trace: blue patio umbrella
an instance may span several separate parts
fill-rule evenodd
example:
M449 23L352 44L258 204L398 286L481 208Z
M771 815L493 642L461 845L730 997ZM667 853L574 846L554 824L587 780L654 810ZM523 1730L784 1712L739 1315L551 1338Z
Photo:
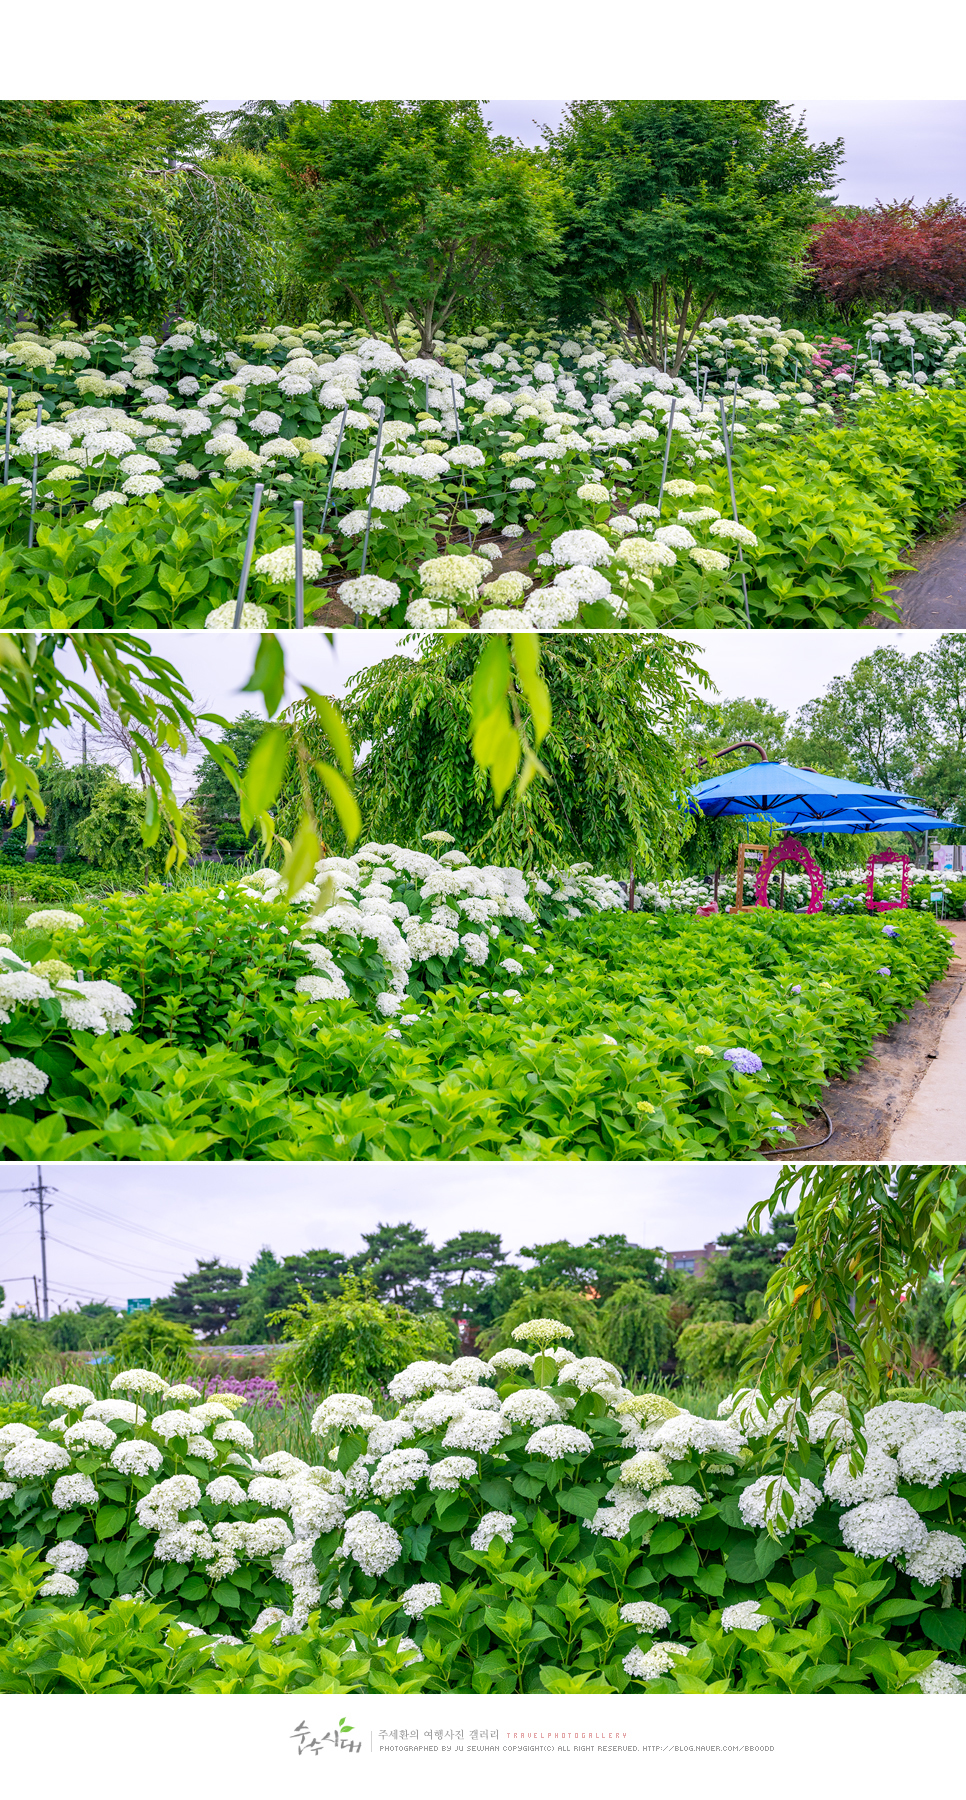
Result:
M869 832L906 832L923 833L942 827L956 828L954 823L911 808L907 810L874 814L869 819L850 813L801 823L793 828L794 835L822 832L857 834Z
M878 787L766 760L738 770L712 776L690 788L691 808L709 818L744 818L783 825L791 832L804 829L865 831L904 828L895 824L898 814L925 818L921 803L912 797ZM888 815L888 827L876 822ZM840 823L845 817L852 822L846 827ZM930 827L945 821L930 820ZM925 830L924 825L904 827Z

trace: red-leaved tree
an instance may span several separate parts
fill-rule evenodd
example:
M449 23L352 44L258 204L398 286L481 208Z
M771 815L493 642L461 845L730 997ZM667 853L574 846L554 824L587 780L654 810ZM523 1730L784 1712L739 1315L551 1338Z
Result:
M909 199L834 217L816 231L806 257L819 291L847 314L858 301L870 301L886 307L942 310L954 313L966 303L966 206L951 196L918 208Z

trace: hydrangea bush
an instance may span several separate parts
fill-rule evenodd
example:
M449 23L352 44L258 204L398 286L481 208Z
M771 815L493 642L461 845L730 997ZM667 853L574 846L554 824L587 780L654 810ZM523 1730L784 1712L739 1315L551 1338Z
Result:
M732 624L744 622L743 579L758 623L861 624L900 559L908 525L935 517L963 494L965 413L954 394L933 391L963 384L961 325L937 314L874 319L869 346L846 371L778 319L740 315L708 321L679 376L633 362L605 325L593 324L565 338L490 329L437 345L433 360L405 354L342 323L277 327L227 345L188 321L162 342L102 328L53 340L24 325L0 341L0 398L14 394L13 478L0 493L0 528L9 538L0 578L9 623L230 626L252 487L261 480L266 494L244 623L253 628L291 615L295 563L287 511L295 497L306 501L306 580L329 579L358 622L565 628L576 625ZM23 550L34 460L38 459L40 522L35 550ZM607 555L557 553L553 545L573 534L597 536ZM509 545L530 532L530 572L499 569ZM740 524L733 519L723 429L734 459ZM913 346L908 381L899 367L909 341ZM666 444L670 480L660 492Z
M525 883L517 873L476 871L454 854L414 873L402 863L422 854L377 845L336 867L326 864L308 894L287 907L269 873L231 899L228 889L111 897L55 947L93 982L114 975L134 1004L129 1031L71 1029L47 978L22 968L0 975L8 1020L0 1023L0 1067L12 1091L0 1118L0 1141L11 1156L76 1153L179 1161L201 1156L343 1159L524 1155L619 1159L755 1156L786 1141L834 1075L847 1073L947 968L951 938L930 916L908 911L887 932L878 917L797 916L758 909L736 918L625 914L621 888L580 873Z
M754 1388L729 1395L715 1420L696 1416L661 1395L629 1392L614 1364L573 1354L560 1321L537 1318L514 1329L517 1345L490 1358L411 1363L389 1381L392 1416L383 1417L365 1394L330 1393L312 1417L319 1457L313 1464L282 1451L260 1460L252 1434L223 1399L198 1405L196 1392L139 1369L114 1377L114 1398L98 1402L80 1385L51 1389L44 1401L57 1416L42 1432L17 1424L1 1428L0 1540L37 1551L48 1569L39 1597L54 1602L169 1599L176 1610L174 1635L206 1632L232 1644L250 1634L333 1642L348 1655L383 1645L427 1692L962 1692L963 1568L966 1561L966 1416L912 1397L871 1407L856 1438L847 1401L832 1385L815 1392L798 1415L792 1401L767 1407Z

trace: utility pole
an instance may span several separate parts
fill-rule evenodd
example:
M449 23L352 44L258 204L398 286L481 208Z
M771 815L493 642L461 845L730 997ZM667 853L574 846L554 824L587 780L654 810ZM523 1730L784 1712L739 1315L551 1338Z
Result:
M39 1322L40 1314L40 1306L37 1279L36 1275L32 1276L35 1294L35 1315Z
M86 721L82 721L82 763L86 768L87 760L87 742Z
M57 1191L43 1184L41 1165L37 1164L37 1180L35 1188L23 1190L37 1193L37 1199L25 1203L38 1209L39 1216L42 1274L43 1310L43 1318L46 1323L49 1316L46 1250L45 1214L50 1208L50 1203L45 1200L45 1193Z

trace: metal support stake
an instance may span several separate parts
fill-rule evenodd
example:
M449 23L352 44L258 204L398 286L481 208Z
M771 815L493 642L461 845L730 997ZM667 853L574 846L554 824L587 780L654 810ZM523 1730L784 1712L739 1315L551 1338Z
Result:
M385 414L385 404L381 402L381 409L377 437L372 478L370 488L365 535L363 549L360 576L365 575L368 546L371 524L373 498L377 482L379 462Z
M4 485L8 483L9 475L10 447L12 407L12 387L8 387L6 405L4 465L3 480Z
M34 517L36 504L39 452L34 456L32 472L31 497L28 537L28 548L33 547L34 539ZM42 424L42 403L38 403L36 424L39 429Z
M739 523L732 467L731 450L726 424L724 395L720 395L719 400L721 420L734 523ZM751 627L750 614L745 573L742 568L741 576L746 626ZM738 549L739 562L744 563L740 543Z
M324 532L326 523L334 480L337 471L346 422L348 404L346 401L340 423L339 432L329 479L320 529Z
M294 502L295 592L295 626L298 631L304 628L304 589L303 566L303 502L298 500Z
M674 416L676 405L676 397L672 397L668 418L666 442L658 501L658 519L660 519L669 457Z
M734 382L731 417L730 440L730 446L733 450L733 442L736 416L738 387L738 374L736 373L734 378Z
M240 629L244 602L253 554L257 522L264 488L264 483L256 483L254 490L250 520L233 622L233 629Z

